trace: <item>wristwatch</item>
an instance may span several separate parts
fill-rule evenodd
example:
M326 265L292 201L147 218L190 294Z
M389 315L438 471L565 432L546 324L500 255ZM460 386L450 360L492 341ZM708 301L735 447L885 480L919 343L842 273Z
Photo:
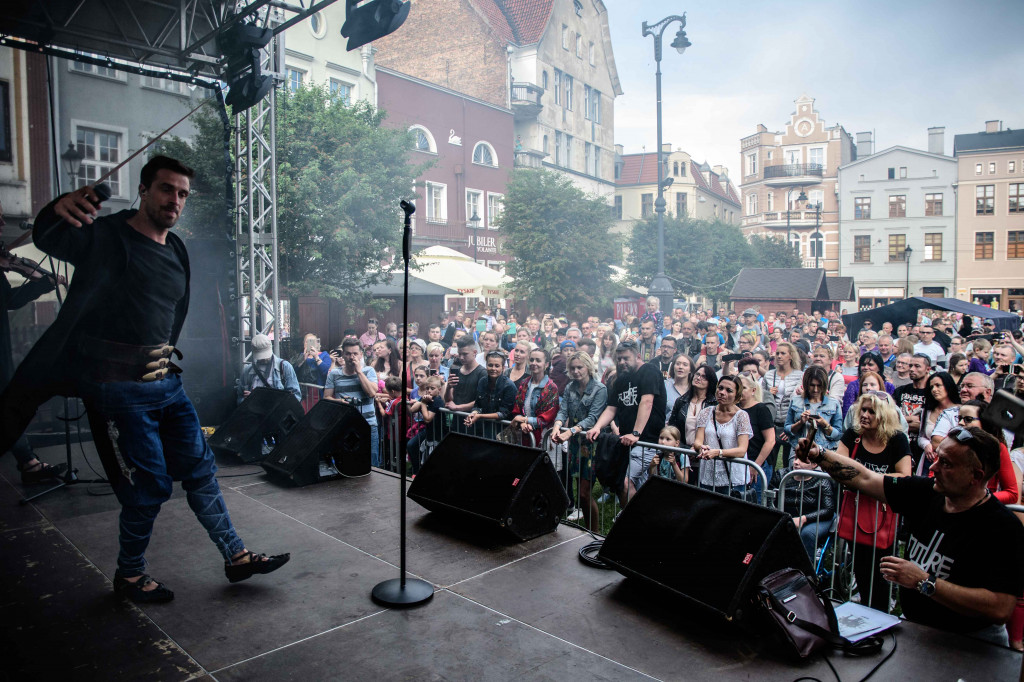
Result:
M640 432L636 430L633 430L631 433L632 436L638 437L640 436Z
M928 577L918 582L916 588L918 592L927 597L931 597L935 594L936 588L936 574L933 572L929 572Z

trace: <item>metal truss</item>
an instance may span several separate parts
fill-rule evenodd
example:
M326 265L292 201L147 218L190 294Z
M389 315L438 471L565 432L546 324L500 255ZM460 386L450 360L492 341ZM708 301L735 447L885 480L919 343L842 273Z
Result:
M278 323L279 309L276 192L276 87L259 103L235 116L235 163L236 243L239 334L236 338L240 366L249 358L249 346L243 342L256 334L267 334L273 338L275 355L280 356L279 346L282 329ZM279 75L283 66L283 38L275 37L262 54L262 73Z
M104 58L109 66L128 70L140 66L167 71L162 77L196 83L192 78L218 79L223 73L223 52L216 39L237 22L248 21L266 23L272 14L277 17L275 35L338 0L298 1L270 0L16 0L6 3L0 18L0 36L11 39L7 46L44 51L59 50ZM68 53L59 55L73 59Z

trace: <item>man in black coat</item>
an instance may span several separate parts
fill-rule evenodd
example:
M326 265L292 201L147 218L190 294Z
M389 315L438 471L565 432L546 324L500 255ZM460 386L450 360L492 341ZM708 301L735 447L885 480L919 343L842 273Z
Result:
M97 218L100 197L90 185L53 200L37 217L33 240L42 251L75 266L75 275L58 317L22 362L0 400L0 448L21 434L39 403L56 394L81 396L85 402L96 446L108 478L121 505L118 566L114 581L114 592L135 602L166 602L174 597L171 591L145 574L145 553L160 506L171 496L173 481L181 481L189 505L225 559L225 573L232 583L275 570L289 560L287 554L268 557L251 553L236 534L217 482L214 458L201 431L195 410L182 387L179 368L171 359L181 353L175 347L189 304L189 260L183 241L171 231L185 206L194 171L173 159L157 155L141 171L140 209Z

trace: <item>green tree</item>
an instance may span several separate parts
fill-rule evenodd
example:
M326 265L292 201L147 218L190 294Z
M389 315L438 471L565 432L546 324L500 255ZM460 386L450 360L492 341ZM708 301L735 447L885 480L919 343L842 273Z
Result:
M191 121L196 130L195 136L187 140L177 136L170 136L154 144L148 157L161 154L178 159L195 170L196 174L191 183L191 191L187 205L176 228L184 238L203 238L216 237L229 238L233 235L232 208L234 200L232 176L233 168L230 121L225 113L220 111L215 99L191 116Z
M612 296L611 267L621 259L621 240L609 231L614 222L608 205L601 199L588 197L564 175L543 170L519 169L512 172L504 200L504 207L499 223L507 252L512 256L505 272L512 278L515 295L542 309L577 314L607 307Z
M767 234L753 235L749 238L752 259L745 267L768 268L802 268L801 258L793 247L787 246L784 239Z
M366 302L365 287L388 279L401 257L402 213L397 202L411 195L415 178L426 168L409 162L410 136L406 131L382 127L386 115L362 100L349 107L333 99L325 86L301 87L295 94L282 90L278 99L277 135L278 147L278 245L280 269L292 294L315 292L329 298L343 299L351 310Z
M416 178L425 167L409 163L411 141L407 132L381 126L386 114L361 101L349 107L333 99L326 87L306 86L293 93L279 90L276 111L277 137L277 187L278 277L291 296L315 293L328 298L343 299L350 310L361 308L370 301L366 287L387 280L400 260L402 214L397 201L410 196ZM226 184L225 163L231 156L224 146L225 126L214 105L200 110L193 119L198 133L190 140L171 138L157 151L177 157L198 170L187 210L181 224L185 236L232 235L231 214L232 192Z

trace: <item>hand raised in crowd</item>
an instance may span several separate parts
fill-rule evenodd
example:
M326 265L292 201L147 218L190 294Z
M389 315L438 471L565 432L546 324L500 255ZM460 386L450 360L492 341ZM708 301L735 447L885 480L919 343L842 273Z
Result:
M800 438L794 449L794 456L804 462L812 462L817 460L821 455L821 449L812 441L806 438Z
M96 217L100 202L100 198L94 191L94 186L85 186L63 196L54 204L54 212L74 227L82 227L83 222L90 225Z

